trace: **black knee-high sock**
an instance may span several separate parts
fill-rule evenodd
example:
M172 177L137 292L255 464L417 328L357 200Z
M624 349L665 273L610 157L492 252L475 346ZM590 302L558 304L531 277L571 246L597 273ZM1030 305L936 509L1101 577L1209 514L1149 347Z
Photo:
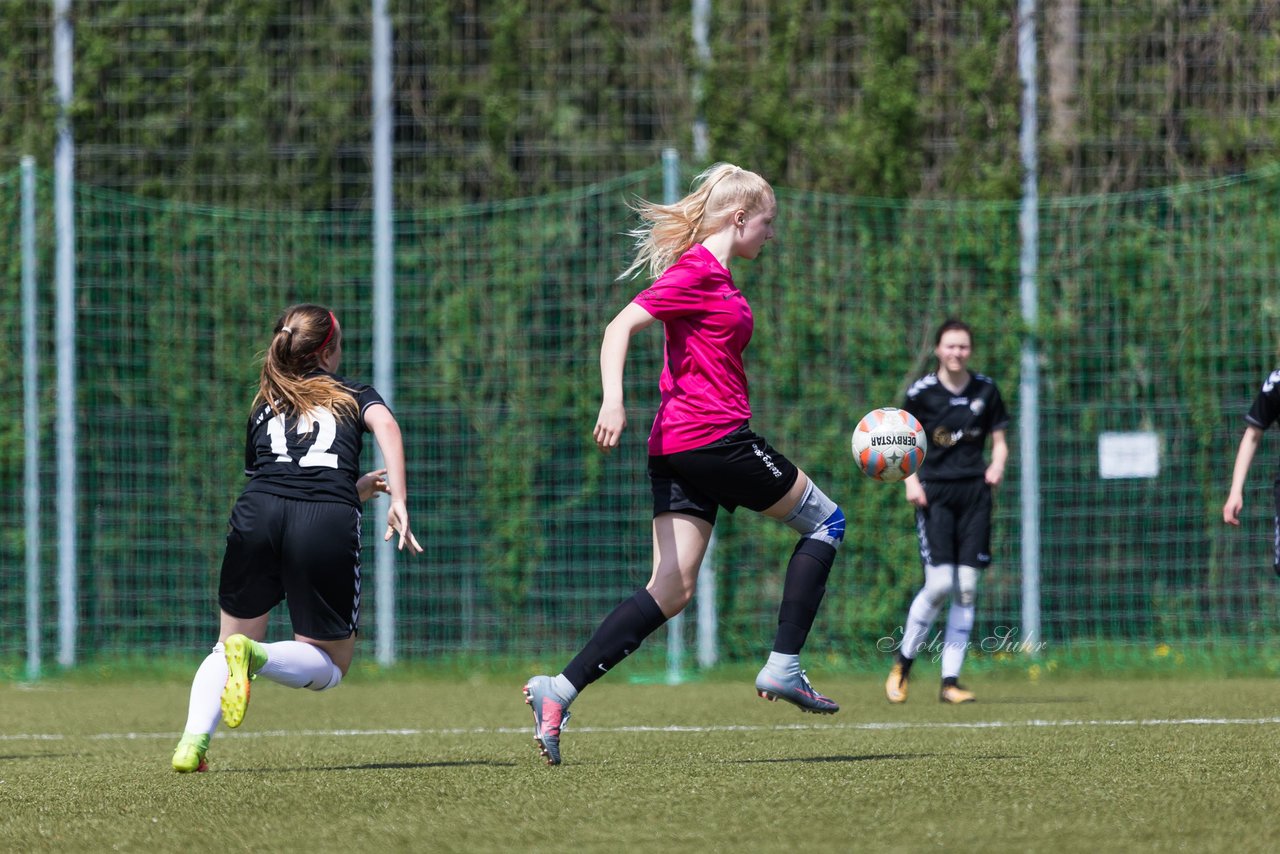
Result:
M778 625L773 651L792 655L799 654L804 645L825 593L825 585L836 555L836 548L827 543L808 538L802 538L789 561L784 582L783 599L779 612Z
M587 643L564 669L563 674L579 691L598 679L628 655L635 651L646 638L668 620L647 589L641 589L619 605L605 618Z

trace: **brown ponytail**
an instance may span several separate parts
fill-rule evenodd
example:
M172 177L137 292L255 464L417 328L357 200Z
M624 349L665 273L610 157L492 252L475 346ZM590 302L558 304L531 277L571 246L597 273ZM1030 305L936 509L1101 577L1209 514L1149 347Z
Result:
M277 414L299 415L317 407L329 409L337 417L355 417L358 413L357 403L351 391L328 375L307 376L318 369L321 356L341 341L341 332L335 315L325 307L313 304L297 304L286 309L276 321L272 339L265 353L254 407L266 402Z

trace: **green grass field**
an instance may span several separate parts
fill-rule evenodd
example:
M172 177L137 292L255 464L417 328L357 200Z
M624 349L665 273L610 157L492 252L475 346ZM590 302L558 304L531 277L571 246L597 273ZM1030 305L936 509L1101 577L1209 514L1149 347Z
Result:
M215 736L208 774L178 775L167 764L186 711L187 682L168 678L63 679L0 687L0 844L5 851L920 851L1272 851L1280 841L1280 684L1271 679L1058 677L1033 684L997 674L972 680L980 702L962 707L940 707L932 672L924 672L907 706L891 707L881 698L879 678L812 674L818 687L844 704L838 716L818 717L755 698L748 675L672 686L604 680L582 696L563 740L565 765L549 769L533 747L518 677L456 680L358 677L323 695L258 682L244 726Z

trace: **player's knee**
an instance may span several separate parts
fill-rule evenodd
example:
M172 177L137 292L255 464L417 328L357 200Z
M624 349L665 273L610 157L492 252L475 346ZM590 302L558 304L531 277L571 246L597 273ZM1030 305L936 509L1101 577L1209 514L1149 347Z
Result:
M846 518L839 506L833 504L831 512L818 523L806 531L801 531L801 539L825 543L838 550L843 542L846 526Z
M801 534L802 539L809 539L826 543L837 549L843 542L846 526L846 518L841 509L810 481L803 496L789 516L784 519L785 523Z
M961 565L957 573L957 584L955 594L957 603L963 606L972 606L976 600L976 592L979 572L975 567Z
M681 613L692 600L696 585L696 579L690 578L686 579L683 575L675 574L657 578L651 581L647 588L650 595L663 613L669 617Z
M946 603L952 596L953 588L949 583L945 585L926 585L923 591L928 602L935 607L940 607Z
M950 566L926 567L926 580L922 592L929 604L938 609L951 598L955 587Z
M659 605L663 612L681 613L692 600L694 591L692 586L687 584L680 584L672 587L665 591L664 599Z
M331 664L331 669L329 674L329 678L325 681L317 680L307 686L310 690L319 692L333 689L339 685L346 672L335 664Z
M313 644L312 649L318 654L314 670L310 673L311 678L305 687L312 691L326 691L337 687L345 676L352 660L352 649L340 646L332 650Z
M830 516L823 523L820 538L828 538L834 547L839 548L843 541L846 527L846 518L838 504Z

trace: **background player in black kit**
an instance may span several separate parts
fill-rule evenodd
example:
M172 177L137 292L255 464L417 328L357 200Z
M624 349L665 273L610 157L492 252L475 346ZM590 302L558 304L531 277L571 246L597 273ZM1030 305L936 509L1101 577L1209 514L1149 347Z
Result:
M1263 434L1280 416L1280 369L1272 372L1264 382L1245 417L1246 425L1235 460L1229 494L1223 508L1224 523L1239 526L1239 514L1244 504L1243 491L1248 472L1262 439ZM1273 569L1280 575L1280 476L1278 476L1273 491L1276 508L1273 544Z
M972 349L971 327L953 318L940 325L934 343L939 368L911 385L902 408L912 413L924 426L930 447L919 472L905 480L906 499L915 506L925 584L911 603L900 646L885 687L890 703L906 702L909 671L943 605L950 601L941 659L942 685L939 698L944 703L971 702L975 696L957 683L974 621L978 573L990 564L992 489L1001 482L1008 453L1006 430L1009 419L998 388L990 378L968 371ZM991 463L983 461L987 437L991 439Z
M380 395L372 387L335 376L342 356L342 329L333 313L320 305L302 304L290 307L277 319L247 427L245 473L250 479L232 509L219 586L220 640L199 667L192 684L187 724L171 763L178 772L206 771L208 742L220 718L233 728L241 723L248 704L250 679L260 676L287 686L322 691L336 686L350 667L359 622L361 503L380 491L391 495L385 540L399 534L399 549L422 552L409 524L403 443L399 426ZM287 597L295 640L263 644L270 610ZM358 477L364 432L373 432L387 468Z

